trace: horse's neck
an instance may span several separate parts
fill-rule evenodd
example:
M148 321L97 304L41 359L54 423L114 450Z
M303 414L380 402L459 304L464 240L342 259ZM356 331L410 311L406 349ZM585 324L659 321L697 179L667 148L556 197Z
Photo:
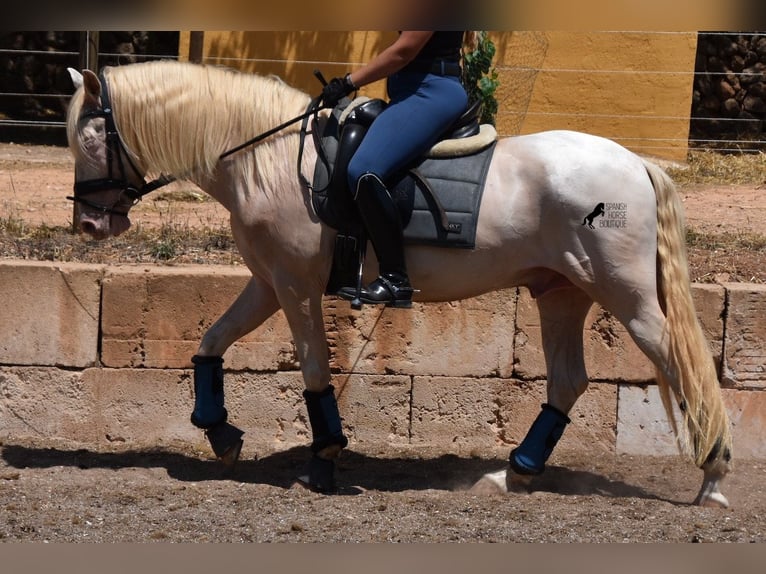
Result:
M119 99L119 105L114 106L119 128L128 148L136 154L138 163L150 170L171 174L180 179L199 179L217 172L220 155L284 122L287 115L294 117L302 111L275 109L267 104L274 98L268 91L275 88L268 83L258 84L259 79L254 77L253 92L265 92L263 97L249 98L249 90L236 90L235 86L221 85L214 91L212 100L207 92L184 88L183 84L172 84L163 97L165 105L159 106L155 102L147 100L143 93L124 89L115 90L114 97ZM284 132L296 130L294 125ZM198 96L200 101L188 101ZM233 98L242 98L237 103Z
M220 161L213 175L193 180L196 185L221 204L231 213L236 214L246 205L258 203L261 198L266 198L270 209L274 208L283 212L290 211L296 208L300 210L311 204L308 190L301 182L297 166L299 135L295 133L280 136L270 142L265 142L242 150ZM312 180L317 155L312 136L308 134L304 140L301 168L302 175L308 182Z

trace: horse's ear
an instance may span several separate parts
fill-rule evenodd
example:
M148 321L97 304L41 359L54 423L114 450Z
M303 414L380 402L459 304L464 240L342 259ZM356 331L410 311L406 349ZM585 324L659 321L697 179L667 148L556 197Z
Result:
M89 104L95 107L100 105L101 84L97 76L91 70L85 69L81 73L72 67L67 68L75 89L84 88L85 105Z
M70 75L73 84L76 90L83 86L83 77L81 73L74 68L68 67L67 69Z
M88 69L84 69L82 75L82 81L84 89L85 100L85 104L91 104L97 108L100 104L100 97L102 88L101 83L95 73Z
M90 70L86 69L83 72L83 83L86 93L96 99L100 99L101 89L101 84L98 78L95 73Z

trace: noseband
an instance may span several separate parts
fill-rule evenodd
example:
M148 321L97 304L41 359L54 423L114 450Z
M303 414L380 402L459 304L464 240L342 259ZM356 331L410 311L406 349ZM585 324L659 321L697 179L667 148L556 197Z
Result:
M84 113L80 119L89 118L105 118L107 157L107 177L74 182L74 195L65 198L104 213L126 216L130 208L136 204L147 194L176 180L170 176L162 176L150 182L144 181L143 185L139 188L131 184L126 176L125 162L127 163L134 173L144 179L130 158L120 138L114 119L105 75L100 74L101 88L101 110L94 110ZM120 193L117 201L111 206L100 205L89 200L84 197L99 192L118 189ZM116 159L118 173L116 177L112 170ZM121 206L127 207L125 211L117 210Z

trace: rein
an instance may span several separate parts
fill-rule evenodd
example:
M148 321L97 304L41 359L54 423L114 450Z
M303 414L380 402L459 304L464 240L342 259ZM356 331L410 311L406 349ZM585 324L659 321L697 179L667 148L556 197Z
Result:
M120 138L114 119L106 79L102 72L100 79L102 87L101 98L102 109L88 112L82 115L81 119L89 117L105 118L107 158L108 177L74 182L74 196L65 196L68 200L85 205L100 212L123 216L146 195L164 186L176 181L176 177L163 175L149 182L144 182L139 189L127 180L124 158L135 175L141 174L132 161ZM301 120L307 120L310 116L318 113L323 107L319 105L319 98L313 98L305 112L222 153L218 160L223 159L259 142ZM83 196L116 188L121 190L118 200L111 206L98 205ZM113 175L113 165L116 156L119 178ZM299 176L303 179L300 169L300 153L299 156ZM128 207L125 211L117 210L121 206Z

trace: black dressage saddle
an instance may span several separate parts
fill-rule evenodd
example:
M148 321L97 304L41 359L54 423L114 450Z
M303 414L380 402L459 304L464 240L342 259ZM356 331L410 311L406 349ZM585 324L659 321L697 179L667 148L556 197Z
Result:
M494 127L479 124L482 102L476 102L468 108L448 130L433 149L386 182L401 216L406 244L472 249L475 244L476 226L485 179L496 141ZM363 226L347 183L347 165L371 124L387 105L382 99L359 98L353 102L344 99L324 121L317 121L312 131L318 155L313 177L312 202L315 212L322 221L338 231L331 275L326 292L333 295L341 287L353 284L363 261L366 239Z

